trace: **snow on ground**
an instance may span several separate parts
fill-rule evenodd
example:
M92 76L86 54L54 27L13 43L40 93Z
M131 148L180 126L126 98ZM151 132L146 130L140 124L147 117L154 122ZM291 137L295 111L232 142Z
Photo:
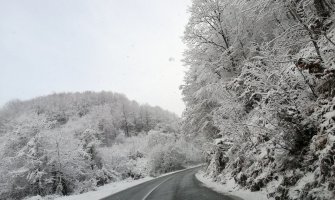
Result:
M265 191L256 192L252 192L248 190L242 189L237 185L233 179L228 180L225 184L214 182L209 178L205 177L203 172L199 171L196 175L196 177L201 183L202 181L203 185L225 195L230 196L235 199L238 200L244 199L247 200L268 200L267 196Z
M304 186L308 183L309 183L313 182L314 178L314 174L310 172L308 173L307 173L304 177L300 179L296 185L291 188L290 188L289 192L289 196L293 198L298 198L299 192L301 192Z
M119 182L115 182L99 187L98 187L96 191L92 191L76 195L64 196L59 197L54 195L45 197L37 196L36 196L24 199L27 200L94 200L101 199L103 198L124 190L140 184L150 180L155 179L156 178L150 177L144 177L146 178L138 179L139 180L127 179ZM185 169L172 172L160 175L161 176L155 177L157 178L169 175L189 169L197 167L202 166L202 164L194 166L190 166Z
M97 191L92 191L77 195L66 196L54 199L57 200L87 200L100 199L116 193L134 186L153 179L155 178L151 177L145 177L145 178L137 180L128 179L123 181L111 183L97 188ZM185 170L195 167L199 166L201 165L197 165L189 168L172 172L164 174L158 177L161 177L169 175Z
M110 195L121 191L134 186L153 179L152 177L144 177L146 178L138 179L139 180L127 179L119 182L115 182L99 187L98 187L96 191L92 191L77 195L65 196L58 198L54 199L57 200L88 200L101 199Z
M139 180L127 179L119 182L115 182L99 187L98 187L96 191L92 191L76 195L65 196L61 196L61 197L53 195L44 197L38 196L27 198L24 200L96 200L101 199L110 195L121 191L134 186L153 179L152 177L145 177L147 178L137 179Z

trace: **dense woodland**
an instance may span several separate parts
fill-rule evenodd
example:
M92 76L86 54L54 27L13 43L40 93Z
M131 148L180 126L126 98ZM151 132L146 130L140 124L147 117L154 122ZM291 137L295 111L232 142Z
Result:
M181 87L186 105L186 109L183 115L183 130L188 136L208 138L203 143L203 147L207 154L207 174L215 180L223 183L232 179L242 187L254 191L265 190L269 199L305 199L331 200L335 198L335 46L335 0L260 0L256 1L244 0L194 0L189 10L191 16L185 30L184 40L187 45L184 62L188 69L185 79L185 84Z
M0 109L0 199L22 199L28 196L65 195L82 193L108 183L128 178L136 179L150 175L154 176L182 168L186 164L207 161L206 175L223 184L232 180L242 188L254 191L265 191L269 199L280 200L326 200L335 199L335 16L335 0L193 0L189 9L190 15L183 39L187 47L184 53L184 63L187 68L184 83L181 87L186 108L181 119L174 114L157 107L142 105L127 99L124 95L110 92L95 92L54 94L25 101L11 101Z
M179 118L174 114L157 107L146 105L140 105L134 101L130 101L122 94L107 92L96 93L90 92L83 93L71 93L55 94L37 98L27 101L12 101L6 104L0 111L0 199L21 199L27 196L66 195L83 193L110 182L120 181L127 178L138 179L149 175L154 176L182 168L187 164L201 161L201 153L180 134L179 127Z

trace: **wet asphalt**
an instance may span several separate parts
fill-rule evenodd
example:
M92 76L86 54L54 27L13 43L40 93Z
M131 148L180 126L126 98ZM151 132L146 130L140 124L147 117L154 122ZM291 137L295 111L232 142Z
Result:
M152 180L122 191L102 199L103 200L234 200L239 199L234 197L224 195L214 191L209 188L205 187L201 182L196 179L195 175L202 167L197 167L195 168L189 169L169 175L157 178Z

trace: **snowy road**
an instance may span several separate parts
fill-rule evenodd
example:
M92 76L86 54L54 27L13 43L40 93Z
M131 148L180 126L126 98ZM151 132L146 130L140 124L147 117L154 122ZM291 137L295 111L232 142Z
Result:
M202 183L197 180L195 176L196 172L202 167L197 167L172 174L149 181L128 189L112 195L103 199L104 200L235 200L231 197L225 196L214 191L206 187L202 186Z

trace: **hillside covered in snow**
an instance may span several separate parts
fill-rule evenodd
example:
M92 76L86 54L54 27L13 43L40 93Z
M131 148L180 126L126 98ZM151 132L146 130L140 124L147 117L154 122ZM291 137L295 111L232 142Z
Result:
M157 107L146 105L140 105L134 101L130 101L124 95L110 92L85 92L83 93L69 93L55 94L26 101L13 101L6 104L0 111L0 199L21 199L27 196L66 195L77 194L92 190L107 183L118 181L129 178L137 179L149 176L153 176L183 168L183 165L200 161L200 154L192 144L186 141L179 131L179 118L174 114Z
M17 100L9 102L0 109L0 200L69 198L65 196L94 198L95 192L83 193L95 190L100 185L100 195L106 196L110 187L134 184L133 179L141 182L166 173L182 169L187 165L206 162L205 170L194 177L200 167L136 188L124 196L135 199L167 195L169 199L199 198L207 199L209 194L218 199L232 195L247 199L292 200L335 200L335 0L193 0L188 10L189 15L182 40L186 44L182 62L186 68L184 82L180 87L186 107L181 117L163 109L129 100L125 95L109 92L59 93L23 101ZM87 17L74 23L76 30L92 18L95 23L87 23L81 33L97 34L90 43L107 45L102 48L76 46L77 55L70 57L89 65L89 69L62 59L50 59L50 63L66 62L64 70L60 64L50 71L67 72L68 65L90 73L98 71L95 81L76 83L83 86L96 82L107 83L111 80L129 88L141 88L138 93L148 99L154 98L152 94L159 95L162 105L178 106L171 101L179 96L172 86L178 83L178 71L166 71L179 64L178 50L171 46L185 47L173 42L170 30L179 22L177 4L184 1L152 1L144 3L125 2L120 12L111 12L110 7L119 9L118 4L125 1L106 2L85 4ZM19 79L14 69L16 61L21 60L13 55L29 56L21 62L30 64L30 54L19 52L23 43L18 42L20 48L4 48L11 53L4 65L14 76L13 80L2 82L13 83ZM22 73L30 71L41 73L35 81L48 87L47 74L42 74L45 64L36 65L43 54L31 60L31 66L44 66L33 70L23 64L18 67ZM100 59L100 55L109 59L125 59L113 65ZM95 30L93 24L110 27L106 31ZM62 24L76 14L70 11L63 19ZM8 89L17 88L31 79L25 79ZM81 2L76 4L62 4L75 9L80 8ZM71 90L71 85L56 77L57 81ZM60 42L66 41L66 46L83 42L70 42L59 37ZM58 49L66 58L73 52ZM43 32L42 43L49 49L50 44L44 41L47 37ZM8 29L11 39L19 31ZM79 74L69 73L70 82ZM41 10L54 7L48 2ZM217 193L203 186L207 186L225 194ZM81 49L90 50L87 54L81 54ZM118 69L109 70L110 66L118 66ZM69 41L75 40L71 31ZM92 57L87 60L98 62L91 63L82 58ZM67 31L73 25L62 27ZM135 41L131 36L138 36L139 40ZM110 74L116 75L117 79L110 78ZM25 36L20 41L31 40ZM53 25L52 20L43 22ZM117 18L117 23L108 21ZM172 55L163 62L167 54ZM111 18L110 13L118 14ZM99 8L92 14L95 6ZM58 19L58 14L52 17Z
M185 30L184 40L187 45L184 62L189 67L182 89L186 106L183 118L183 130L186 134L204 138L203 147L207 154L207 166L206 174L214 180L223 184L233 181L240 187L255 191L265 191L269 199L282 200L304 200L308 199L329 200L335 198L335 46L335 12L335 0L287 0L283 1L267 0L254 1L244 0L193 0L189 11L191 16Z

